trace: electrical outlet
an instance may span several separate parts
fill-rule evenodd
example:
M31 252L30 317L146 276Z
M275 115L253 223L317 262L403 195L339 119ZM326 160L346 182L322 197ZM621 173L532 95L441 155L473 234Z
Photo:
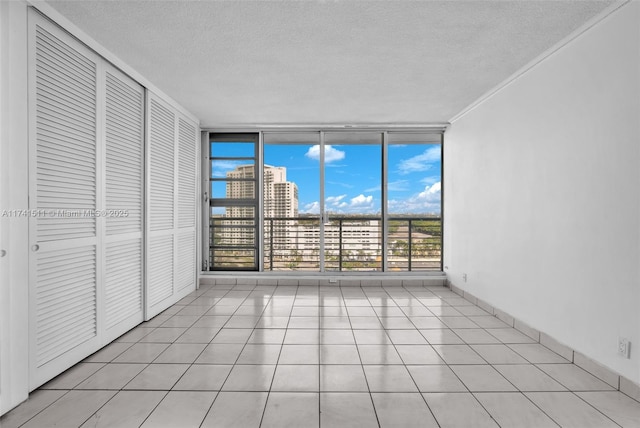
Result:
M630 348L631 344L628 340L627 338L621 338L621 336L618 340L618 354L623 357L629 359L630 357Z
M467 282L467 274L465 273L463 273L462 277L464 282Z
M334 278L330 278L328 282L331 283L337 283L338 281L338 280Z

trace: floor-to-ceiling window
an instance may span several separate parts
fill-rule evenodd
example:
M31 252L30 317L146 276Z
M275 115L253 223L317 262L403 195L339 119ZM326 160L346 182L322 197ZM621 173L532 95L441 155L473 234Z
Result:
M442 229L441 220L442 130L329 130L307 131L278 129L249 134L211 133L208 140L210 189L209 254L208 270L254 270L288 272L400 272L441 270Z
M308 133L292 132L264 132L263 137L263 157L264 161L263 178L263 270L319 272L325 258L320 251L321 230L323 227L320 215L321 188L320 183L322 167L320 158L321 136L319 132Z
M325 271L382 271L384 241L382 232L383 228L382 194L383 178L382 168L383 132L326 132L324 136L324 158L325 162L324 187L325 193L323 209L325 216L324 243Z
M387 254L386 270L391 271L410 271L441 270L442 230L441 212L442 152L442 136L438 134L410 133L389 132L387 142L386 218L387 222L386 242Z

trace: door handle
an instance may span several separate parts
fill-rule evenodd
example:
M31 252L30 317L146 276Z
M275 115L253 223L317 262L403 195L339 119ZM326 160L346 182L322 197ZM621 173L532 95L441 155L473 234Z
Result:
M33 252L37 252L40 248L38 244L36 244L32 246L32 250Z

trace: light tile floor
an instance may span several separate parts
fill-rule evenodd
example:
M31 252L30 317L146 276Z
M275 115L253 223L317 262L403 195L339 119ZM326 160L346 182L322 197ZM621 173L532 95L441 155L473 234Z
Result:
M640 404L443 287L345 287L221 285L205 286L150 321L144 323L32 393L29 400L0 419L0 427L242 427L495 427L640 427Z

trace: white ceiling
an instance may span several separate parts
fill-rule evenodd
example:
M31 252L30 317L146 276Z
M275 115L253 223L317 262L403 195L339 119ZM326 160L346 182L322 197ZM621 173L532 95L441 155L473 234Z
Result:
M199 118L202 126L261 124L413 124L446 122L482 95L611 5L613 1L101 1L69 1L47 0L55 9Z

